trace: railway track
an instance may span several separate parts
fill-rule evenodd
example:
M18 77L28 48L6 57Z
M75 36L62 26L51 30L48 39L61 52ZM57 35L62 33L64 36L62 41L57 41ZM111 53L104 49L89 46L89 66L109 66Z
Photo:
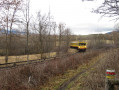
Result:
M41 59L32 60L24 61L14 62L8 63L0 64L0 69L14 68L22 65L23 67L25 65L38 63L48 61L53 59L57 59L64 58L69 56L74 55L78 53L78 50L77 52L65 55L58 57L53 57Z
M65 90L70 83L74 81L83 74L90 70L92 69L90 68L93 68L99 64L101 60L99 58L99 60L88 68L83 70L71 78L60 85L57 90Z

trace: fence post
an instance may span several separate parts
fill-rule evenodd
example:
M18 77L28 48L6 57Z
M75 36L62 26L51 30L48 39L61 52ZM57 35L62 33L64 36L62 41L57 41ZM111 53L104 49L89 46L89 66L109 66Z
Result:
M106 70L106 75L105 86L105 90L114 90L114 84L111 84L111 80L115 80L115 70L108 70L110 69Z

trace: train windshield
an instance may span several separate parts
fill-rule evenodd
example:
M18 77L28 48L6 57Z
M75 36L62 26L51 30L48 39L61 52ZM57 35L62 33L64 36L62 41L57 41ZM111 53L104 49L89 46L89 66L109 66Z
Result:
M87 44L85 43L79 43L79 46L83 46Z

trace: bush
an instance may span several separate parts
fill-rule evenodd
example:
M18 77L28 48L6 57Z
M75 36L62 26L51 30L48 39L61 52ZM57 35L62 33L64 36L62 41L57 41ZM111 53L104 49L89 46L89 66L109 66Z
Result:
M89 72L88 75L89 76L86 76L82 85L83 89L82 87L82 90L87 90L87 88L90 90L104 90L105 88L105 75L106 69L115 69L117 77L116 75L116 78L119 78L118 73L119 75L119 64L118 66L119 58L119 54L118 56L119 50L110 50L107 54L103 55L106 57L101 58L101 60L99 64L95 67L96 68ZM118 88L117 86L115 90L119 90L119 86Z
M7 89L12 90L24 90L38 86L43 85L48 82L49 78L52 77L63 74L69 69L75 69L80 65L84 63L87 63L90 59L91 58L99 54L99 51L94 51L96 52L88 51L90 52L82 53L78 53L75 55L71 55L67 57L58 59L51 60L44 62L33 64L23 66L15 67L17 68L12 68L7 70L7 69L3 71L0 71L0 76L1 74L0 81L0 86L1 84L0 90L4 88L4 89L9 90Z

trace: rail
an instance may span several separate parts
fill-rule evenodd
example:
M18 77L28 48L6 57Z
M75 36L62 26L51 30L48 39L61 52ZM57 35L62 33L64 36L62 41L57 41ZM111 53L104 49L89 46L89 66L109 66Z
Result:
M57 57L53 57L40 59L34 59L36 60L32 59L34 60L23 61L13 62L0 64L0 69L11 68L18 66L25 65L29 64L38 63L51 60L54 59L64 58L69 56L74 55L77 53L79 52L77 52L75 53L64 55Z

